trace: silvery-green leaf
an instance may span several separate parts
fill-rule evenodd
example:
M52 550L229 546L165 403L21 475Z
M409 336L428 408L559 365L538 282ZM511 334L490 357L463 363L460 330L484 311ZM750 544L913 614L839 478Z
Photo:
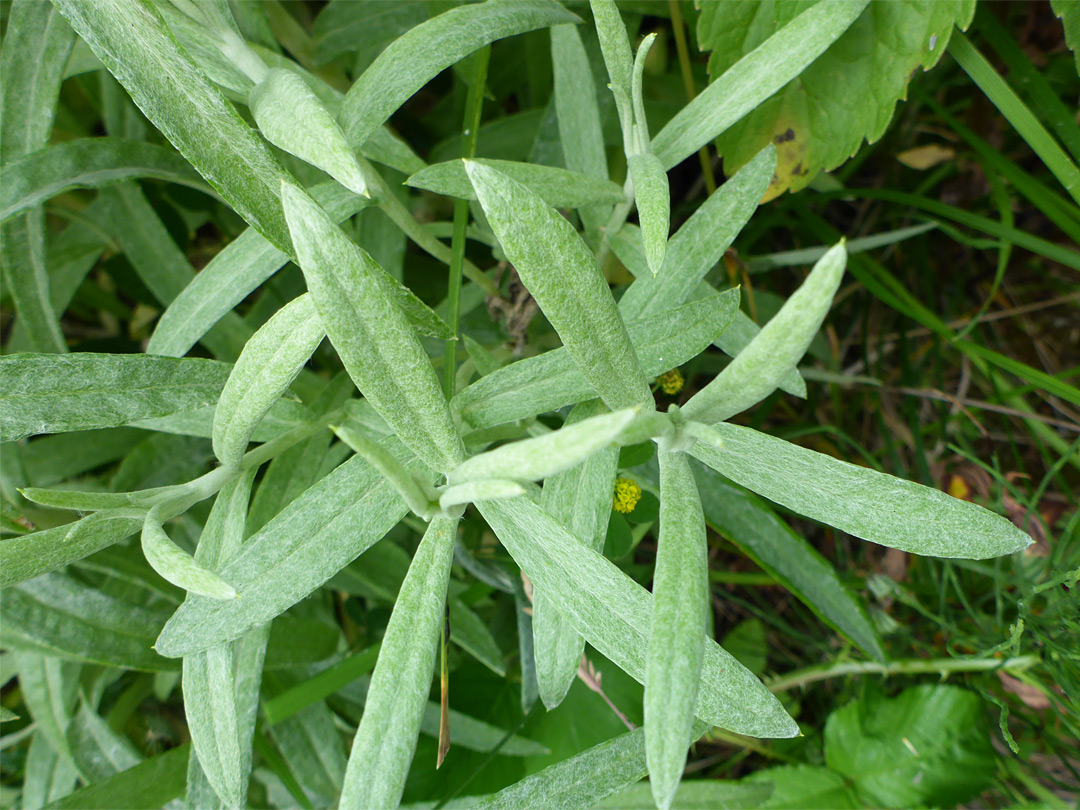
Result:
M184 185L203 191L210 190L183 157L171 149L146 142L103 137L73 140L46 147L9 163L0 173L0 220L5 220L66 191L78 188L99 188L135 178L154 178Z
M530 190L489 167L472 161L465 164L481 203L505 253L557 332L583 375L611 410L638 405L650 411L655 406L642 368L608 286L593 255L569 222Z
M121 0L98 0L92 4L73 0L58 0L57 7L126 90L141 110L234 209L279 249L290 253L291 245L278 197L282 180L289 178L268 148L178 44L152 5L146 3L134 4Z
M394 429L398 436L427 464L437 470L448 471L463 459L464 451L431 362L390 293L399 284L345 235L327 214L307 194L295 186L282 185L282 197L290 229L311 295L330 339L358 388Z
M352 746L339 806L345 810L369 808L396 807L403 791L430 688L437 644L444 617L444 605L458 523L456 519L436 517L432 521L415 555L394 607L368 693L364 713Z
M88 705L84 698L67 731L68 741L78 770L82 778L91 783L101 781L117 774L137 764L142 758L128 739L114 731L104 719Z
M634 60L632 77L631 96L634 120L634 152L627 154L628 162L632 156L639 154L649 154L650 144L649 131L644 109L643 90L643 78L645 62L657 35L653 33L645 36L639 44ZM658 271L660 265L656 264Z
M488 2L457 7L437 16L413 28L386 47L354 84L346 96L339 119L351 145L360 145L405 102L440 72L493 41L551 25L580 22L579 18L549 0L518 0L514 3Z
M648 266L654 276L658 274L664 262L670 225L670 196L666 173L657 158L648 152L629 157L629 168L639 215L641 231Z
M474 159L472 162L490 167L532 190L548 205L558 208L574 208L619 203L625 200L623 189L615 183L556 167L502 160ZM429 166L408 178L406 185L461 199L477 200L476 192L471 184L463 161L455 160Z
M526 493L523 487L515 481L494 479L475 481L448 487L440 493L439 502L440 507L445 510L453 506L471 503L476 501L502 498L517 497Z
M81 666L30 650L23 649L14 651L18 671L19 685L25 704L39 731L56 754L71 766L73 761L66 734L73 715L78 694Z
M246 344L221 393L214 416L213 443L215 453L224 466L235 466L239 464L256 426L291 384L326 334L310 295L304 294L283 307L264 324Z
M652 149L667 169L673 167L713 139L796 77L842 35L862 12L869 0L841 0L840 2L818 3L806 10L753 51L738 61L672 118L653 140Z
M639 272L638 267L627 264L636 277L619 302L619 311L628 322L682 304L690 297L707 273L716 265L755 211L772 178L776 162L776 150L771 145L743 167L703 203L668 241L662 272L657 275ZM612 238L612 247L625 263L618 238ZM624 227L617 237L634 233L630 227ZM643 229L639 237L644 251L645 234ZM639 192L637 196L640 214L641 196Z
M412 511L423 519L428 521L434 514L435 493L425 481L415 476L389 451L373 439L347 422L333 429L336 435L377 470L398 492Z
M612 495L616 478L619 451L617 447L611 446L597 452L574 467L547 478L541 497L541 507L567 528L570 534L597 552L602 551L612 507ZM558 610L558 603L548 598L544 589L534 585L532 623L539 695L548 709L553 709L561 703L573 683L584 649L584 639ZM568 425L604 411L602 403L594 400L578 404L566 419Z
M0 441L7 442L31 435L120 426L142 418L160 416L193 409L216 402L229 373L230 365L204 359L172 359L135 354L119 355L77 353L72 355L19 354L0 357Z
M596 86L589 60L577 27L573 25L560 25L551 27L551 51L554 90L553 94L564 161L569 170L606 182L609 175ZM579 212L588 238L591 243L610 214L610 206L585 206Z
M233 657L231 645L225 644L183 657L183 677L184 707L194 751L199 754L199 763L209 783L229 808L242 806L242 798L247 777L242 771L242 760L237 722L236 696L233 686Z
M407 507L392 486L360 457L353 457L305 491L247 541L240 552L219 573L244 596L226 602L190 596L169 621L155 645L161 653L174 658L237 638L249 629L269 621L312 592L386 534L406 513ZM397 441L386 443L408 465L409 453Z
M565 348L559 348L503 367L474 382L455 397L451 405L468 426L479 429L543 413L595 397L596 392L582 374ZM738 311L738 291L727 292L629 322L626 327L647 376L657 376L692 359L724 332Z
M698 699L698 688L703 660L702 636L707 632L707 614L709 607L708 567L705 526L699 494L685 453L661 450L659 454L660 476L660 527L653 587L652 622L646 659L644 710L646 750L653 796L659 809L668 810L686 765L687 745Z
M24 810L41 810L44 806L69 794L76 786L78 775L71 760L60 757L42 733L35 733L31 741L26 759L21 806Z
M237 594L234 588L214 573L195 562L193 558L181 549L168 537L156 516L149 513L144 524L141 536L141 544L148 563L166 580L188 591L221 600L235 599Z
M251 92L249 99L251 112L261 132L271 143L321 169L356 194L367 195L367 187L362 171L337 122L300 76L285 68L273 68Z
M466 460L448 474L448 483L455 484L482 480L503 479L523 481L538 481L574 466L612 444L637 416L637 410L628 408L612 413L598 415L535 438L522 440L504 445Z
M610 80L610 88L614 95L620 121L623 131L624 141L628 141L631 132L633 115L630 105L632 86L632 74L633 58L627 32L615 0L590 0L591 7L604 60Z
M863 539L917 554L954 558L983 559L1013 553L1029 546L1032 540L1008 520L984 508L933 489L863 467L853 465L745 427L723 423L710 427L722 447L699 441L691 451L693 455L729 479L789 509Z
M645 678L645 662L651 623L652 599L649 593L604 557L583 544L527 497L507 500L480 502L477 508L534 585L545 589L564 615L595 649L641 683ZM712 640L706 640L696 715L707 723L755 737L794 737L799 729L774 696L750 672Z
M721 422L748 408L770 394L802 357L828 312L846 266L846 252L842 240L817 262L807 279L759 333L716 378L687 402L683 409L687 419L710 423Z

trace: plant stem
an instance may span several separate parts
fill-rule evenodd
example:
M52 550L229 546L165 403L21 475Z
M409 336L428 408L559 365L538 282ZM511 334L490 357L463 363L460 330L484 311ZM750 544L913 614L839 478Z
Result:
M467 200L456 200L454 208L453 228L448 295L448 324L455 335L445 343L444 388L447 399L451 399L455 393L456 347L459 324L460 296L466 236L469 212ZM475 155L478 132L481 117L484 89L491 50L487 45L473 56L473 82L468 92L462 139L462 156L469 159Z
M695 87L690 62L689 50L684 28L684 21L681 13L680 0L669 0L673 30L680 67L688 102L693 101L696 95ZM702 169L704 181L708 196L712 194L717 188L713 173L707 145L701 147L698 154Z
M1001 670L1012 671L1023 671L1039 663L1040 658L1034 654L1006 659L985 658L973 659L953 659L949 658L927 659L910 659L894 661L884 664L876 662L851 662L810 667L770 679L766 684L773 693L786 691L815 682L840 676L876 674L893 675L928 674L936 673L943 675L958 672L976 672Z

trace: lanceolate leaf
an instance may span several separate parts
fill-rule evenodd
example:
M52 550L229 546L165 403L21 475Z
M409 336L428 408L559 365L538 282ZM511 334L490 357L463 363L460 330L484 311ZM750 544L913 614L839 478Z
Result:
M827 252L816 264L808 278L761 331L712 382L692 397L683 410L688 419L711 423L723 421L753 405L771 393L802 357L828 312L846 266L846 251L842 241Z
M454 398L452 406L470 426L478 429L556 409L595 397L597 393L582 374L564 347L503 367L474 382ZM727 329L737 312L738 291L730 291L630 322L627 329L646 375L653 377L680 365L694 357Z
M431 523L418 549L399 593L383 642L368 694L364 713L353 744L339 806L345 810L397 806L403 791L428 695L438 639L444 618L444 605L457 529L457 520L437 516Z
M1013 553L1029 546L1032 540L1008 520L974 504L930 488L827 456L745 427L722 423L711 428L724 445L719 449L699 441L691 451L697 458L733 481L785 507L866 540L918 554L971 559L982 559Z
M505 479L525 481L536 481L570 468L611 445L636 416L635 409L625 409L613 413L597 415L536 438L510 443L466 460L449 474L448 483L455 484L488 479Z
M523 0L510 4L491 2L463 6L444 13L412 29L387 46L356 82L346 96L339 119L351 145L359 146L406 101L440 72L493 41L551 25L580 22L579 18L549 0Z
M0 219L5 220L56 195L77 188L98 188L135 178L153 178L181 184L206 192L211 190L182 156L169 148L141 141L102 137L70 141L46 147L9 164L0 173Z
M285 68L273 68L252 91L249 98L250 109L261 132L273 144L322 169L356 194L367 195L367 187L360 167L341 130L330 113L299 75Z
M771 141L777 145L780 165L768 196L801 189L822 170L830 170L855 153L864 139L872 143L881 137L891 118L897 101L905 97L908 84L921 68L931 68L946 50L954 24L966 29L975 10L975 0L936 0L932 2L898 2L873 0L844 34L798 76L720 136L718 148L727 169L739 166ZM742 57L793 20L805 8L805 4L785 0L772 4L767 15L753 2L704 3L698 22L698 39L703 50L711 50L709 73L719 77Z
M236 598L238 592L232 586L212 572L195 562L193 558L181 549L168 537L153 510L148 515L144 524L141 537L143 551L149 564L166 580L193 593L200 594L217 600L230 600Z
M213 437L215 453L224 466L237 466L247 449L248 443L256 426L290 385L325 336L325 331L309 294L300 296L277 312L246 344L223 389L215 411Z
M474 159L473 162L484 165L501 173L532 190L548 205L558 208L575 208L619 203L625 200L623 189L613 182L555 167L501 160ZM407 185L460 199L476 200L477 195L470 181L463 161L457 160L429 166L407 179Z
M162 358L135 354L121 355L79 353L65 356L25 354L10 355L0 358L0 441L11 441L31 435L120 426L146 417L160 417L215 403L228 377L230 366L210 360Z
M629 138L633 115L630 105L632 82L633 56L630 47L628 35L615 0L590 0L591 7L604 60L610 79L610 88L614 95L625 140Z
M454 506L478 501L502 498L516 497L526 494L524 489L517 481L496 479L476 481L449 487L442 491L439 498L439 505L444 510Z
M653 140L652 148L665 167L669 169L718 136L774 93L796 77L848 29L870 0L842 0L838 2L818 3L806 10L733 65L671 119ZM755 155L765 144L757 144L753 150Z
M313 300L329 336L358 388L420 459L436 470L447 471L463 459L464 451L431 363L390 292L398 283L339 229L323 210L307 194L294 186L284 185L282 193L290 228Z
M656 156L648 153L630 156L629 167L641 224L641 232L647 261L653 276L659 273L664 261L670 224L670 195L666 173Z
M652 410L653 402L641 365L607 284L592 254L569 222L528 189L487 166L468 161L466 166L481 203L502 246L522 280L562 339L565 347L586 379L611 409L638 406Z
M644 681L646 653L651 623L652 601L647 591L624 574L615 565L574 538L546 512L526 498L483 502L476 506L529 578L556 600L562 612L591 645L638 681ZM785 712L775 697L744 667L712 641L707 639L696 715L704 721L743 734L760 737L789 737L798 733L797 725Z
M596 552L602 551L609 521L619 453L618 447L610 446L595 453L577 465L545 480L541 500L542 508L568 529L569 533ZM543 588L533 586L533 631L539 695L548 709L553 709L561 703L573 683L586 642L559 611L557 602L549 598ZM577 405L567 419L567 424L575 424L603 411L603 403L594 400Z
M282 180L290 179L264 143L181 48L149 1L101 0L89 4L77 0L60 0L55 4L107 68L120 81L140 109L238 213L284 253L292 249L278 197Z

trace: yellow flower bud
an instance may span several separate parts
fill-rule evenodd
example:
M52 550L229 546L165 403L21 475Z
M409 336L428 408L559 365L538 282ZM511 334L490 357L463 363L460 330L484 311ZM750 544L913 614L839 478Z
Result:
M630 479L622 478L618 478L615 484L613 503L613 510L624 514L632 512L642 495L642 491L639 485Z

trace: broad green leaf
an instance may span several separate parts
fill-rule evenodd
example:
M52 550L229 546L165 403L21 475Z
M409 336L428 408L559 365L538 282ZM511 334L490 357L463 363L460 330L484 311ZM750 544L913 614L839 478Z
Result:
M66 575L51 573L3 590L2 600L4 617L3 638L5 647L34 650L68 659L150 671L176 669L176 663L156 654L151 645L168 616L168 608L139 606L83 584Z
M572 536L579 539L594 551L602 551L609 521L619 454L618 448L610 446L595 453L575 466L546 479L541 498L541 507L565 527ZM558 610L558 603L548 598L544 589L534 585L532 624L539 695L548 709L553 709L562 702L574 681L586 641ZM603 412L603 405L596 399L575 406L566 420L568 425Z
M535 192L547 204L556 208L574 208L619 203L625 200L623 189L614 183L555 167L501 160L472 159L477 163L497 171ZM476 200L477 196L467 174L464 161L456 160L429 166L408 178L406 185L461 199Z
M355 428L347 422L333 429L336 435L377 470L398 492L412 511L425 520L430 520L435 513L434 503L436 494L426 482L412 474L392 453L362 431Z
M23 786L21 807L25 810L41 810L45 805L62 798L68 794L75 788L78 778L72 761L60 757L42 734L36 733L31 740L27 755Z
M946 50L954 25L966 29L975 10L975 0L873 0L838 39L791 81L766 100L761 99L751 112L721 135L717 144L727 171L740 166L770 142L777 145L780 165L767 197L803 188L822 170L831 170L855 153L865 138L870 144L882 137L898 101L906 97L907 85L920 69L929 70ZM783 0L771 4L766 14L756 2L705 3L698 18L697 35L702 50L710 50L709 73L720 81L727 70L803 13L808 4L799 0Z
M744 784L772 788L771 796L762 806L770 810L856 810L865 806L856 795L852 787L844 777L826 767L800 764L774 767L753 772L744 780Z
M223 389L215 411L213 435L214 452L224 466L233 467L239 465L256 426L286 391L326 335L310 295L303 294L279 310L246 344Z
M271 244L255 228L248 228L214 257L170 303L158 321L147 347L147 353L177 357L183 356L223 317L289 261L289 257ZM334 181L313 187L310 192L337 223L346 219L373 201L353 194ZM425 330L418 321L416 327L427 334L441 334Z
M638 267L628 267L637 277L619 301L619 311L628 322L684 303L698 287L705 275L716 265L755 211L775 169L775 150L769 146L725 183L698 208L669 241L662 270L658 275L638 272ZM617 242L613 241L616 252L622 258ZM624 227L619 235L630 230Z
M444 618L444 601L449 579L458 520L438 517L433 519L417 551L397 598L374 671L363 715L352 746L340 802L342 808L396 807L400 800L414 751L424 708L427 702L438 639Z
M642 367L607 284L591 252L568 221L527 188L487 166L470 161L465 164L480 201L506 255L556 331L583 376L612 410L638 405L650 411L654 406Z
M186 770L190 747L185 744L148 759L109 778L83 788L48 806L48 810L114 810L119 807L130 808L134 810L151 810L162 807L183 794Z
M660 161L652 154L644 153L629 157L629 168L639 215L642 238L648 266L654 276L658 274L664 263L670 226L670 195L666 173Z
M928 684L907 689L895 698L885 698L875 691L831 713L825 728L825 754L827 766L853 782L864 805L906 807L929 805L956 806L969 802L990 786L995 774L997 757L991 741L983 701L974 693L955 686Z
M289 178L267 146L180 47L152 5L145 0L134 3L123 0L100 0L90 4L74 0L60 0L55 4L107 68L118 79L141 110L235 211L264 235L279 250L291 252L291 243L278 199L281 182Z
M552 26L550 33L554 91L554 101L559 130L559 140L565 164L570 170L601 181L608 180L609 175L596 86L589 60L577 27L573 25ZM610 206L585 206L579 212L589 241L593 242L610 214Z
M559 605L561 611L590 644L640 683L645 680L645 660L651 623L652 599L647 591L609 561L586 546L528 498L483 502L476 506L523 571ZM773 695L754 676L712 640L704 640L705 652L696 715L707 723L751 736L766 737L789 737L798 734L798 728Z
M450 600L450 620L451 624L450 641L475 658L499 676L505 676L506 670L502 652L487 626L479 616L461 600L455 598Z
M834 566L756 496L732 485L705 465L693 463L706 523L736 545L758 565L798 598L827 624L850 638L870 657L880 661L886 659L882 643L860 602L841 581Z
M697 458L731 480L795 512L833 526L856 537L917 554L954 558L983 559L1012 553L1028 547L1033 541L1008 520L986 509L931 488L839 460L745 427L722 423L709 428L722 444L722 448L699 441L691 451Z
M341 130L331 114L299 75L285 68L273 68L251 92L249 102L251 112L260 131L271 143L321 169L354 193L367 196L367 186L360 167Z
M392 486L362 459L356 456L304 492L246 542L240 553L226 564L220 573L244 597L226 602L191 596L172 617L156 643L162 655L181 656L237 638L250 628L268 621L302 599L380 539L405 515L407 508ZM409 457L400 444L394 444L401 460Z
M153 509L145 520L141 535L142 550L148 562L164 579L190 592L221 600L229 600L237 598L237 592L229 583L199 564L168 537Z
M11 7L0 62L0 72L5 77L0 90L0 159L5 169L19 158L42 149L49 139L65 66L75 38L70 28L50 4L22 0ZM31 348L42 351L66 352L66 345L51 301L52 293L47 261L44 213L38 208L34 208L17 220L0 226L0 246L4 252L3 281L18 314L19 322ZM0 172L0 192L6 201L9 179L6 172Z
M781 309L720 374L686 403L683 412L687 419L711 423L723 421L755 404L771 393L800 360L827 315L843 274L846 262L846 252L842 240L819 260L803 284L785 303Z
M48 745L71 768L74 764L67 736L67 731L74 713L79 686L80 665L69 662L31 650L23 649L14 651L22 697L30 714Z
M159 417L190 410L216 402L229 374L229 365L205 359L175 359L134 354L124 355L79 353L66 356L39 354L19 354L0 357L0 441L11 441L31 435L120 426L148 417Z
M95 512L74 523L0 541L0 589L58 570L64 566L89 556L140 531L143 524L143 516L133 514L128 509Z
M840 0L836 2L817 3L804 11L729 68L669 121L653 139L652 150L668 170L720 135L789 82L797 77L849 28L862 12L870 0ZM757 143L750 154L757 154L764 144Z
M686 455L680 451L670 452L661 448L659 453L660 479L660 526L652 593L653 608L645 675L644 711L646 750L653 796L659 809L666 810L670 806L685 767L690 730L693 723L703 662L702 636L706 634L709 605L708 568L705 525L700 498Z
M281 192L290 228L311 295L328 334L358 388L379 411L403 441L428 465L440 471L449 470L462 460L464 451L433 368L401 310L396 306L390 290L400 285L361 249L353 243L309 196L295 186L284 185Z
M613 92L625 143L629 145L629 139L632 126L633 114L630 105L632 85L633 57L627 32L615 0L590 0L591 7L604 60L610 80L609 87Z
M708 778L704 779L684 780L679 786L672 803L673 810L741 810L765 806L772 793L772 787L766 782L757 784ZM613 810L653 810L655 805L649 784L639 783L597 805L598 809L609 808Z
M54 196L78 188L99 188L135 178L154 178L184 185L205 192L210 190L182 156L171 149L146 142L104 137L68 141L39 150L8 164L0 173L0 220L5 220Z
M629 408L611 413L597 415L538 437L510 443L468 459L449 473L447 483L456 484L482 480L501 479L524 481L538 481L573 467L613 444L636 417L638 411Z
M442 491L439 498L439 506L445 510L453 506L466 504L481 500L488 500L502 498L516 497L526 494L524 489L517 481L495 479L474 481L449 487Z
M349 90L338 118L350 143L360 145L405 102L440 72L493 41L552 25L580 22L579 18L549 0L520 0L514 3L488 2L451 9L410 30L386 47Z
M90 707L84 698L67 731L69 745L81 777L89 783L101 781L138 764L142 757L127 738L114 731L104 719Z
M503 367L474 382L455 397L451 405L467 425L479 429L558 409L596 396L596 391L585 378L566 349L560 348ZM631 341L639 356L645 374L651 377L661 374L692 359L727 329L738 308L738 291L727 292L633 321L626 325Z

